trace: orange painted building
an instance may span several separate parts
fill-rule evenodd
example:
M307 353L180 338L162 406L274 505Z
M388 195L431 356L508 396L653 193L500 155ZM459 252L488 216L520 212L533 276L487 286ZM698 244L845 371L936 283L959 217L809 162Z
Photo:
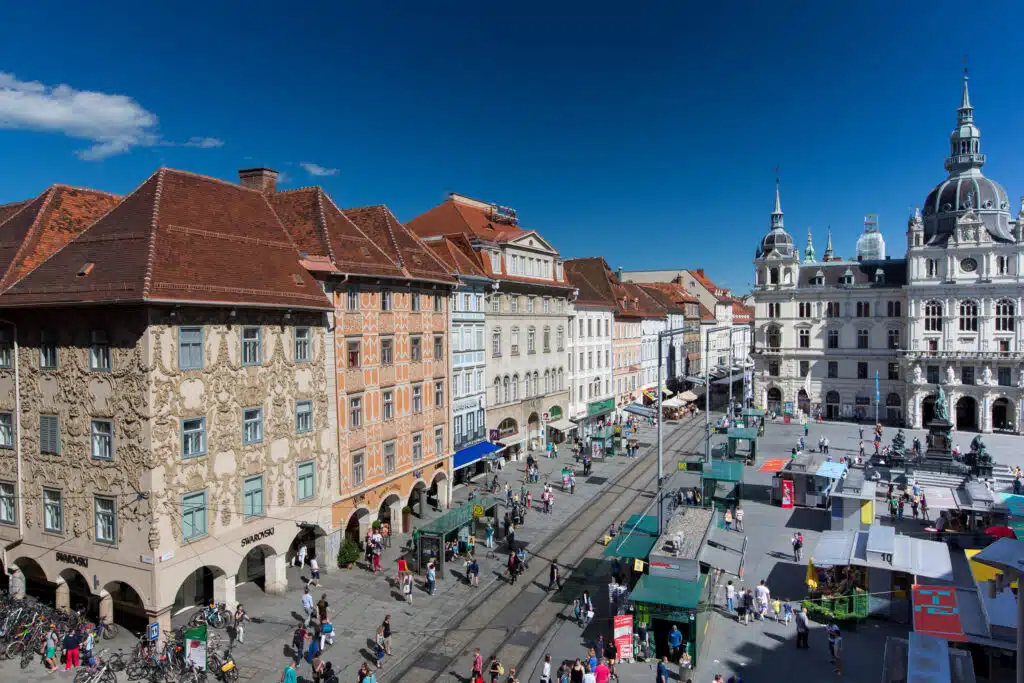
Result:
M457 282L444 264L384 206L340 210L320 187L278 192L269 198L303 254L303 265L321 281L334 306L332 374L336 398L339 465L338 499L332 510L332 528L360 541L374 520L389 520L397 533L403 531L402 510L408 504L418 513L425 503L447 506L450 477L448 305Z

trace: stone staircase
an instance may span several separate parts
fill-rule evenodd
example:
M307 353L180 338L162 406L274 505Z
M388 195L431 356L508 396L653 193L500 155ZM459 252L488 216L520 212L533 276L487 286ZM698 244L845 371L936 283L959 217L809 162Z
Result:
M921 486L928 487L957 489L964 485L971 477L962 475L921 470L912 471L911 475L899 470L891 470L886 477L886 470L881 469L882 476L881 481L886 483L890 480L898 484L908 484L915 479ZM1009 466L997 463L993 468L993 474L990 480L994 491L1012 491L1013 473Z

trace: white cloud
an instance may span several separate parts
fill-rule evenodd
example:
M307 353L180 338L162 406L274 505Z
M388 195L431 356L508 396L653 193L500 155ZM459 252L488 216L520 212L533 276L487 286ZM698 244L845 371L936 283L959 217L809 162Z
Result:
M313 176L321 177L326 176L334 176L339 173L339 169L333 168L326 168L317 164L308 162L300 162L299 165L308 173Z
M0 128L34 130L53 133L62 133L70 137L90 141L93 145L75 153L83 160L98 160L127 152L135 147L176 146L177 143L164 141L158 131L158 118L130 97L99 92L78 90L66 85L49 86L36 81L19 81L14 74L0 71ZM181 144L186 147L211 148L223 146L223 142L215 138L196 136Z

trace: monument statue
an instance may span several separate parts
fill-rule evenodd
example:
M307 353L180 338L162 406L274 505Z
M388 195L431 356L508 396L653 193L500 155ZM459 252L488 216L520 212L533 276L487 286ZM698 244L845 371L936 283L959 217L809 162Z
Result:
M946 396L941 384L939 384L937 397L934 410L934 420L939 421L944 421L948 419L947 417Z
M905 435L902 429L899 429L892 441L892 451L899 455L901 457L905 457L906 453Z
M991 455L987 453L986 447L980 434L973 438L970 445L972 455L976 463L980 465L991 465L992 461Z

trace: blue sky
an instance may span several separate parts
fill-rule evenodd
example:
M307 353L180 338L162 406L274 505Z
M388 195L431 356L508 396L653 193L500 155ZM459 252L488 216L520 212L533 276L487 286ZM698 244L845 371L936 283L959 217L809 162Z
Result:
M975 3L964 20L962 2L755 3L451 2L274 3L253 1L245 3L105 3L103 12L65 3L19 3L3 10L8 31L0 47L0 202L23 199L56 182L127 193L161 164L232 179L238 168L264 164L285 172L288 187L321 183L343 207L386 202L402 220L411 218L455 191L518 208L523 225L540 230L567 257L603 254L613 268L704 267L715 280L737 290L747 289L756 242L767 230L776 164L780 166L786 226L803 248L807 227L813 225L819 254L830 223L838 253L851 256L866 213L877 213L892 256L901 253L907 213L945 176L942 165L959 98L962 58L967 57L988 175L1003 184L1012 199L1024 194L1024 80L1017 29L1024 20L1024 6L1013 3Z

